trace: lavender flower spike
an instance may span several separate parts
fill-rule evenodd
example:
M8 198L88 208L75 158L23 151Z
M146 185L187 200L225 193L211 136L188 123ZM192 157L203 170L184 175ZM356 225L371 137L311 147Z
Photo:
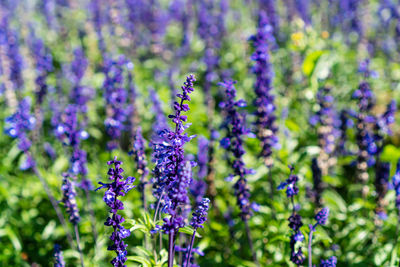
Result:
M114 160L106 162L109 165L115 165L108 170L109 179L113 182L109 183L105 183L99 182L101 185L96 191L103 188L107 188L103 198L104 202L111 208L110 212L112 215L108 218L104 224L107 226L112 226L114 230L110 238L113 243L107 249L111 251L115 251L117 255L111 262L114 266L122 267L127 260L126 256L127 254L126 245L123 240L124 239L130 236L130 231L122 226L122 223L126 220L121 215L117 214L118 210L124 210L123 202L117 198L123 196L136 186L133 185L135 177L128 177L125 179L122 174L125 171L120 167L122 163L121 161L117 161L117 157L115 155Z
M226 129L226 137L220 141L221 146L233 155L232 166L234 174L231 174L230 177L238 176L239 178L234 185L235 194L238 205L241 211L240 215L245 224L249 246L254 262L258 262L254 249L248 222L252 214L252 205L250 202L250 191L245 176L254 172L250 169L246 168L243 158L245 152L243 145L244 141L243 136L250 134L250 130L246 126L245 114L238 111L238 108L246 106L246 102L242 99L235 101L236 94L236 90L234 86L235 82L231 81L226 81L220 84L225 90L226 98L225 102L221 102L219 106L224 110L225 120L221 126L221 127Z
M69 220L72 224L76 225L80 221L79 210L77 206L76 199L76 192L74 186L74 184L69 180L70 176L67 174L63 174L63 183L61 188L63 193L63 199L60 201L65 204L66 210L66 211L69 215Z
M54 246L54 267L65 267L65 263L63 257L63 256L60 245L56 244Z
M154 151L153 156L153 160L157 163L153 171L154 176L153 193L158 200L154 217L156 218L160 203L163 201L164 209L170 216L164 219L162 230L169 235L168 267L172 267L174 258L174 241L179 228L184 227L184 217L178 211L190 201L187 195L188 188L192 180L191 173L191 169L192 163L185 161L184 154L184 144L188 142L196 136L189 136L184 132L190 125L183 125L187 118L182 112L186 112L191 108L184 102L191 100L189 94L195 91L193 87L195 80L194 75L189 75L186 79L186 81L182 87L182 92L176 95L180 98L180 102L174 102L174 106L175 114L169 115L169 117L175 125L175 129L173 131L169 129L165 129L159 132L160 141L154 141L153 146Z
M142 132L141 127L137 127L136 134L134 139L134 143L133 152L138 171L140 178L139 190L141 193L142 203L144 208L147 209L146 198L146 194L145 189L147 182L146 178L149 172L147 166L146 156L145 151L145 141L142 135Z
M314 225L310 224L309 226L310 228L309 239L308 248L308 252L309 266L312 266L312 242L313 232L315 232L317 226L320 225L325 225L327 221L329 214L329 208L325 208L327 207L323 208L316 214L315 218L316 222Z
M326 260L321 260L321 262L319 266L320 267L336 267L337 262L337 258L334 256L331 257Z
M242 157L246 152L243 146L244 141L243 136L250 133L249 129L246 128L245 123L245 114L239 112L238 108L246 106L246 102L241 99L237 101L235 100L236 94L236 90L234 86L235 82L229 80L219 84L225 89L226 101L220 103L220 107L225 111L225 120L221 127L228 129L226 137L221 140L220 143L223 148L232 153L233 157L232 165L234 173L230 175L231 177L236 176L240 176L234 186L237 203L241 211L241 217L243 221L247 221L250 217L252 213L250 199L250 193L245 176L252 173L252 170L246 168Z
M278 138L276 135L278 129L275 122L276 118L274 114L276 108L274 102L274 96L271 92L273 88L272 82L273 84L274 73L271 61L271 46L275 44L275 40L273 36L273 29L269 22L265 12L261 11L259 14L259 19L257 33L250 38L253 43L255 50L251 57L255 64L252 68L252 72L256 75L256 81L254 85L254 88L256 96L254 103L256 110L255 114L256 118L257 136L261 143L262 147L261 154L267 167L271 167L273 165L273 161L271 157L272 153L272 149L278 145Z
M194 232L192 236L191 241L188 252L186 256L186 267L190 267L189 263L192 258L192 250L194 242L196 231L199 228L203 228L204 226L203 225L204 223L207 219L207 215L209 207L210 200L207 198L203 198L203 199L200 203L195 211L192 215L192 219L190 223L193 228L194 228Z
M304 241L304 236L300 230L301 227L303 226L302 217L297 213L298 209L295 204L294 200L294 196L298 194L299 189L296 185L299 179L297 175L293 174L294 168L295 167L289 166L290 172L289 178L284 182L283 182L278 186L278 190L286 189L286 194L288 198L290 198L292 205L292 211L291 215L288 219L289 223L289 226L292 230L292 234L290 238L290 249L291 247L290 261L297 265L302 265L305 260L305 257L302 251L301 245L296 251L296 243Z

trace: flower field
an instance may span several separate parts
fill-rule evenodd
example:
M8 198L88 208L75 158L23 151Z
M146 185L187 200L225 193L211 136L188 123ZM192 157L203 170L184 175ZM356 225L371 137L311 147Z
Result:
M394 0L355 1L262 0L0 0L0 266L156 266L160 267L231 266L321 266L400 266L400 117L397 110L400 97L400 4Z

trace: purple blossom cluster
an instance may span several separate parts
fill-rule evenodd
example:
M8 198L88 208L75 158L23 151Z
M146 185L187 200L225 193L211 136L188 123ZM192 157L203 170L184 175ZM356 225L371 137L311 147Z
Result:
M207 215L209 207L210 200L207 198L203 198L201 202L198 205L195 211L192 215L192 218L190 224L194 229L200 228L204 228L203 227L204 222L207 220Z
M78 116L78 106L74 104L69 104L66 108L64 113L62 117L62 121L58 125L56 131L58 138L62 141L64 145L71 147L70 163L70 167L69 172L74 175L80 175L82 179L82 183L81 186L85 188L90 188L90 182L86 179L87 171L87 153L80 148L81 140L84 140L88 138L88 133L79 125Z
M235 195L237 199L237 203L241 211L241 218L246 222L252 214L250 199L250 191L245 176L254 172L250 169L246 168L243 158L245 150L243 146L244 141L243 136L250 134L250 130L246 126L245 114L239 112L238 108L245 107L247 103L242 99L236 101L236 90L234 86L236 82L228 80L219 84L224 88L225 94L225 101L220 103L219 106L224 110L224 121L221 127L226 129L226 136L220 141L220 145L232 154L233 158L231 164L234 173L229 176L231 177L238 176L239 178L234 185Z
M76 199L76 194L77 196L75 189L74 182L71 182L70 177L71 179L70 175L66 174L63 174L63 181L61 189L63 194L63 197L61 201L64 205L68 214L68 218L71 223L75 225L79 223L80 221L79 208L78 210Z
M65 262L63 257L63 253L62 253L60 245L56 244L54 246L54 267L65 267Z
M370 115L371 110L374 106L375 102L375 97L367 81L362 81L360 84L358 89L353 93L352 98L358 100L358 112L355 116L356 120L356 139L358 147L357 163L358 177L361 181L366 182L369 177L367 170L369 166L375 165L375 155L377 151L376 143L374 141L373 134L369 126L370 123L374 121L374 117ZM368 61L366 61L367 66L363 67L363 71L365 77L369 77L370 70L369 69Z
M0 27L0 46L4 46L5 52L9 61L9 79L12 83L14 91L21 91L23 87L24 83L22 75L23 63L24 65L22 56L20 52L19 43L19 37L16 31L12 30L9 25L10 15L7 13L2 17Z
M106 190L104 194L103 200L110 208L111 217L110 215L104 224L113 227L113 232L110 238L112 245L108 246L108 250L115 251L117 255L111 262L114 266L125 266L127 251L126 249L127 245L122 240L130 236L130 231L122 226L122 223L126 220L121 215L117 214L119 210L123 210L124 206L122 201L117 198L123 196L124 196L134 187L133 183L135 179L134 177L128 177L125 179L122 174L125 171L121 168L122 162L117 160L117 157L114 157L114 160L108 161L106 165L114 165L108 169L108 173L109 179L113 182L109 183L98 182L101 186L96 189L96 191L105 188Z
M334 256L332 256L326 260L321 260L319 267L336 267L337 262L337 258Z
M26 170L32 168L35 164L34 158L30 155L29 150L31 146L31 141L28 136L28 132L34 129L36 122L35 118L30 112L31 106L31 102L29 98L24 98L19 102L17 110L14 114L5 119L6 125L5 130L6 134L13 138L18 138L18 148L25 153L26 158L25 162L20 166L21 169Z
M105 59L104 68L105 80L103 85L104 89L104 97L107 105L106 110L107 117L104 122L107 133L111 139L107 144L107 149L112 151L118 147L118 143L123 131L126 130L126 123L128 112L127 106L128 94L124 87L125 83L125 79L124 72L127 66L130 62L123 56L119 56L117 60L113 60L109 58Z
M145 141L142 135L142 131L141 127L137 127L136 134L134 138L133 150L132 151L136 163L137 171L140 176L140 182L138 188L141 193L142 197L141 196L144 207L146 207L146 197L145 188L148 182L146 178L149 172L147 165L145 150Z
M292 198L293 197L299 193L299 189L297 185L298 180L299 182L299 177L295 174L293 174L294 168L291 166L289 166L290 172L288 179L287 179L279 185L277 189L280 190L287 188L286 189L286 194L288 198Z
M275 96L272 94L274 73L271 61L271 47L275 44L275 40L273 36L273 29L265 12L260 10L257 33L250 38L253 43L255 50L251 58L255 63L251 70L256 76L256 80L254 87L256 97L254 101L256 119L257 135L258 138L261 142L262 149L261 154L264 159L266 166L270 167L273 165L273 161L271 157L272 153L272 149L278 145L278 140L277 133L278 129L275 122L276 118L275 113L276 108L274 102Z
M205 42L205 49L203 59L206 66L205 76L204 78L205 82L203 87L206 97L206 103L209 108L212 105L211 100L211 87L213 82L218 79L218 75L217 70L220 63L219 50L222 45L222 40L225 33L225 15L227 11L228 1L224 0L220 1L218 7L218 1L207 1L201 0L197 10L197 17L198 23L197 27L199 36Z
M318 163L324 174L328 174L328 169L334 165L335 165L336 161L335 157L333 157L333 153L335 152L338 138L340 135L340 131L338 130L340 123L335 107L334 98L331 93L331 87L322 87L318 90L317 97L317 103L320 109L310 119L310 124L314 126L318 125L317 131L318 133L318 141L321 148L321 152L318 158Z
M84 54L83 50L80 48L76 48L74 51L74 58L70 66L70 70L72 75L72 79L73 87L70 94L70 100L74 103L79 107L79 111L83 113L87 113L87 102L91 99L94 92L92 88L85 86L81 85L82 79L88 66L88 61Z
M387 218L387 215L385 209L386 202L384 199L388 190L390 173L390 163L388 162L379 162L376 167L375 170L376 177L375 178L375 187L377 194L376 196L377 204L375 211L379 218L383 220Z
M185 162L184 151L184 144L190 141L195 136L189 136L184 132L189 125L183 123L187 120L187 116L182 114L182 112L187 112L190 106L184 102L191 100L189 94L193 92L193 84L195 81L194 75L189 75L186 79L186 81L182 87L182 93L176 94L180 101L174 103L175 114L169 116L172 120L175 126L175 130L165 129L159 132L160 142L155 142L152 144L153 148L153 160L156 164L153 171L154 177L153 181L154 195L158 200L159 204L163 205L163 210L169 214L170 218L165 218L165 222L162 229L167 233L175 234L177 229L184 226L184 218L178 212L182 205L186 205L188 201L187 190L191 180L191 163Z
M48 90L48 86L46 80L49 74L53 69L52 56L49 51L47 47L45 47L43 40L40 39L32 35L30 45L31 52L35 61L36 77L35 84L36 82L36 96L38 104L40 105L43 103L45 95L46 95Z
M292 205L292 215L288 218L289 226L292 230L292 234L290 238L290 246L291 250L290 259L293 263L299 266L305 261L305 257L302 251L302 247L295 244L300 243L304 240L304 236L300 230L303 225L302 218L297 212L298 208L295 205L294 200L294 196L298 194L299 190L297 183L299 179L297 175L293 174L294 168L291 166L289 166L290 172L289 178L284 182L283 182L278 186L278 190L282 190L282 189L286 188L286 194L288 198L290 198Z
M310 224L309 226L310 230L308 244L308 250L309 266L312 266L312 244L313 234L316 230L317 225L325 225L328 219L329 213L329 208L323 207L315 216L316 223L314 225ZM331 266L335 267L337 262L337 261L336 257L332 256L327 260L321 260L320 266Z

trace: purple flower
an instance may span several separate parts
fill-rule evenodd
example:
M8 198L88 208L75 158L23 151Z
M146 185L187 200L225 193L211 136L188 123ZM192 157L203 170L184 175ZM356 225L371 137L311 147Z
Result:
M65 265L65 263L63 257L63 253L62 253L60 245L56 244L54 246L54 267L64 267Z
M159 140L153 142L153 160L156 164L153 172L154 176L153 183L153 194L158 200L158 205L162 204L163 208L171 217L164 219L163 230L167 233L176 233L177 229L184 226L184 220L181 214L177 213L178 209L188 204L187 190L191 181L191 163L185 162L184 151L184 145L196 136L188 136L184 131L190 126L183 123L188 119L182 113L189 110L189 106L184 101L190 101L189 93L193 92L193 84L195 80L194 75L189 75L186 79L186 81L182 87L182 93L177 94L177 97L180 98L180 102L174 102L174 106L175 114L169 115L169 117L175 125L174 130L166 129L159 132ZM156 208L156 213L159 211Z
M273 29L269 22L266 14L264 11L260 11L257 33L250 38L253 43L255 50L251 58L255 63L251 70L256 76L256 81L254 87L256 97L254 101L256 120L257 136L261 143L262 147L261 155L263 156L265 163L268 167L272 166L273 162L271 157L272 153L272 148L276 147L278 140L276 134L278 130L275 120L276 120L275 112L274 95L272 94L274 73L271 61L271 46L275 44L275 40L273 36Z
M98 39L99 47L102 56L104 56L106 52L106 48L102 32L102 26L104 22L104 20L101 8L101 1L99 0L91 0L90 2L91 20L94 26L95 31Z
M340 135L338 128L340 127L340 122L336 112L334 99L331 93L331 88L327 87L321 87L317 93L317 102L319 109L313 117L314 121L309 121L313 126L317 125L318 139L319 145L322 150L317 162L325 175L334 162L333 158L333 154L335 151L337 143L337 140Z
M229 80L219 84L224 88L226 97L225 96L225 101L220 103L220 107L222 107L224 112L224 121L221 127L226 129L226 137L222 139L221 144L226 150L232 154L232 167L235 176L239 176L239 178L234 185L235 195L237 199L237 203L241 211L241 218L245 221L249 219L252 214L250 198L250 193L245 176L252 173L251 169L246 168L242 157L245 153L243 145L244 141L242 137L250 132L246 125L245 114L238 111L238 109L243 101L241 100L235 101L236 94L236 90L234 86L235 82Z
M111 208L110 212L112 216L109 216L104 224L113 227L114 230L110 238L113 243L107 249L111 251L115 251L117 255L111 262L114 266L125 266L127 252L126 249L127 245L122 240L130 236L130 231L121 226L125 219L120 215L116 213L124 208L123 202L117 198L123 196L124 196L134 187L133 183L135 179L134 177L128 177L125 179L122 174L124 171L121 167L122 161L117 161L117 157L114 157L114 160L107 162L108 166L113 165L108 171L109 179L113 182L109 183L105 183L99 182L101 185L97 190L105 188L106 190L103 199L106 204Z
M36 37L32 34L30 38L30 46L31 52L35 61L36 74L37 74L35 82L37 87L36 90L36 95L38 104L40 105L43 103L45 95L46 95L48 90L48 86L46 80L47 76L53 69L52 56L49 50L45 46L43 40Z
M64 205L69 216L68 218L71 223L75 225L79 223L80 219L79 212L76 201L76 193L75 188L73 182L70 181L70 177L67 173L63 174L63 183L61 189L63 193L63 197L61 201Z
M2 40L1 46L5 45L5 50L7 55L10 62L8 78L12 83L14 91L19 91L23 89L24 82L22 76L23 60L19 50L19 38L16 31L9 28L9 14L5 14L2 18L0 26L0 37Z
M322 208L316 215L315 217L316 223L313 225L311 230L314 231L318 225L325 225L329 215L329 208Z
M366 182L369 177L367 170L369 166L375 165L375 154L377 153L377 149L373 134L370 129L369 124L375 120L375 119L370 113L375 104L375 97L372 91L368 82L362 81L359 86L359 87L353 94L353 98L358 101L358 113L355 114L356 122L356 138L358 147L357 164L358 173L358 177L362 182Z
M83 50L80 48L74 49L74 58L71 64L70 69L72 76L73 87L71 91L70 96L71 101L77 105L82 113L87 113L87 103L92 97L95 91L91 88L81 85L81 81L84 75L88 65L88 61L84 54Z
M134 155L135 163L136 161L137 171L140 176L140 183L138 187L142 195L142 200L144 207L146 207L145 188L146 184L148 183L146 179L147 176L149 172L147 166L146 156L145 151L145 141L142 135L141 128L142 127L138 127L135 134L132 154Z
M203 198L202 200L197 207L195 211L192 215L192 219L190 223L191 226L195 229L199 228L203 228L203 224L207 219L207 215L209 207L210 200L207 198Z
M35 117L30 113L31 104L29 98L24 98L19 102L18 107L16 113L5 119L6 125L5 130L6 134L13 138L17 138L19 140L18 147L20 150L24 152L27 158L25 162L19 167L25 170L30 168L34 166L34 161L29 152L31 146L31 142L28 136L28 132L32 130L35 127L36 121Z
M383 218L387 217L385 210L385 201L384 199L386 195L388 188L389 184L390 168L390 163L388 162L378 162L376 165L376 169L375 186L377 194L376 198L377 200L377 206L375 210L376 214L381 218Z
M295 2L296 4L297 11L301 18L304 22L305 24L310 25L311 23L310 10L310 1L308 0L299 0Z
M319 266L320 267L336 267L337 262L337 258L334 256L331 257L326 260L321 260L321 262Z
M297 188L297 183L299 180L298 176L294 174L293 175L294 168L290 166L289 165L290 170L290 174L288 179L285 180L287 181L281 183L277 188L279 190L285 189L286 187L286 194L288 198L290 198L298 194L299 190L298 186Z
M301 246L296 249L296 243L304 241L304 236L300 230L303 225L302 218L297 212L300 208L295 204L294 200L294 196L298 194L299 189L296 184L298 180L298 175L293 174L294 168L289 165L290 172L290 176L286 181L281 183L278 187L278 191L279 190L286 188L287 197L291 199L292 205L292 211L291 215L288 219L289 223L289 226L292 230L290 241L291 254L290 255L290 260L297 265L301 265L304 261L305 257L302 251L302 247Z
M107 150L113 150L118 147L118 143L123 131L126 130L126 122L129 111L127 104L128 97L127 92L124 87L124 83L125 79L124 75L124 71L130 62L123 56L119 56L117 60L113 60L108 58L105 61L104 66L105 80L103 85L104 89L104 96L106 103L106 111L107 117L104 123L106 127L106 131L111 139L107 144Z

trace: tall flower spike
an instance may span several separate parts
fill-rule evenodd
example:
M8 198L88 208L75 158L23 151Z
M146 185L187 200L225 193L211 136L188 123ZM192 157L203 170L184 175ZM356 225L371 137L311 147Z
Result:
M250 199L250 192L247 184L246 175L253 173L250 169L246 168L243 160L243 156L246 152L243 146L244 142L243 135L246 135L250 133L249 129L246 126L245 114L238 111L238 108L246 106L246 102L241 99L237 101L235 100L236 94L236 90L234 86L235 82L229 80L219 84L225 89L226 100L220 103L220 106L224 111L225 120L221 126L226 129L226 137L220 141L221 146L231 153L233 157L232 164L233 172L230 177L238 176L239 178L234 185L235 193L237 199L237 203L241 211L241 216L242 220L247 221L252 215Z
M317 126L318 141L321 151L318 157L318 164L322 171L324 175L328 174L328 169L336 164L336 159L333 154L334 154L336 147L338 138L340 134L338 129L340 122L336 112L334 100L335 100L331 93L331 88L327 87L322 87L318 90L316 98L319 109L315 115L311 117L310 122L311 126Z
M85 114L87 111L87 102L91 99L94 94L94 90L86 86L81 85L81 81L84 75L88 65L88 61L84 54L83 50L80 48L76 48L74 51L74 58L70 66L71 78L73 83L73 87L71 91L70 96L71 101L79 107L80 112Z
M192 215L192 219L190 223L193 228L194 228L194 232L192 236L189 248L186 254L185 253L184 261L186 261L186 265L184 266L190 266L189 263L194 260L192 254L192 250L197 229L199 228L203 228L204 226L203 225L204 223L207 219L207 215L209 207L210 200L207 198L203 198L201 202L199 204L195 211Z
M359 180L364 183L368 180L369 176L367 171L369 166L375 165L375 159L374 157L377 151L377 148L373 138L373 134L370 128L370 122L375 120L370 114L375 102L375 97L367 81L362 81L360 84L358 89L354 92L352 97L358 101L358 113L355 115L356 119L356 138L358 146L357 165L358 176ZM369 61L365 61L366 66L363 69L364 76L368 78L370 74L369 65Z
M62 253L60 245L56 244L54 246L54 267L65 267L65 261L64 263L63 253Z
M166 129L159 132L160 141L153 141L153 160L156 164L153 171L154 177L153 181L154 195L158 200L154 216L156 217L161 204L164 211L170 216L164 219L162 230L169 235L168 266L172 266L174 255L174 240L179 229L185 226L184 217L181 211L185 208L189 201L187 194L192 178L191 169L192 163L185 162L184 151L184 145L196 136L189 136L184 131L189 127L183 123L187 121L187 116L182 114L190 109L188 104L184 101L191 101L190 95L194 90L193 86L195 81L194 75L189 75L181 88L183 92L176 94L180 101L175 101L173 106L175 113L168 116L172 121L175 126L174 130Z
M388 190L390 173L390 163L388 162L379 162L376 167L375 188L376 188L377 196L376 195L377 205L375 211L375 212L381 220L385 220L387 217L386 211L385 210L386 202L384 199Z
M63 183L61 188L63 193L63 198L61 201L64 205L69 216L68 218L71 223L75 225L79 223L80 219L79 212L76 201L76 193L73 182L70 181L70 176L67 174L63 174Z
M117 60L106 59L104 65L105 80L103 86L105 89L104 96L107 107L106 108L107 119L104 122L107 133L111 139L107 144L107 149L111 151L117 148L119 140L122 135L122 131L126 130L126 123L128 112L127 106L128 94L124 87L125 78L124 71L130 62L123 56L119 56Z
M325 225L327 221L329 214L329 208L324 207L326 208L322 208L316 215L315 218L316 222L314 225L310 224L309 226L310 230L308 244L308 254L309 266L313 266L312 263L312 242L313 234L316 230L317 225ZM331 265L328 264L334 264L333 266L336 266L336 257L331 257L331 258L325 261L321 261L321 265L320 266L331 266ZM323 264L327 264L329 265L322 265Z
M302 218L297 212L298 209L295 205L294 196L298 194L299 190L296 184L299 179L297 175L293 174L294 170L293 166L289 166L290 172L289 178L284 182L283 182L278 186L278 190L286 189L286 193L287 197L291 199L292 207L292 214L288 219L289 223L289 227L293 230L290 239L290 246L291 250L290 259L293 263L297 265L301 265L305 261L305 257L302 251L302 247L295 244L300 243L304 240L304 236L300 230L303 225Z
M26 161L19 167L24 170L29 169L35 165L34 161L31 155L28 153L31 146L31 142L28 136L28 132L34 129L36 122L35 117L30 113L31 103L30 98L24 98L19 102L18 107L16 113L5 119L6 125L5 130L6 134L13 138L17 138L19 140L18 144L18 148L23 151L26 156Z
M148 182L147 182L146 178L149 172L147 166L146 156L145 151L145 141L142 135L142 132L141 127L137 127L136 134L134 138L134 142L133 153L140 178L139 190L141 194L142 201L143 207L147 208L146 201L146 195L145 188Z
M274 102L275 96L272 94L274 73L271 61L271 46L275 44L275 40L273 36L273 29L269 22L266 14L264 11L260 11L257 33L250 38L253 43L255 50L251 57L251 58L255 63L251 70L256 76L256 81L254 85L254 88L256 96L254 103L256 110L256 120L257 136L261 143L262 149L261 153L267 167L271 167L273 165L272 154L272 149L278 145L278 137L276 136L278 129L276 125L275 106Z
M33 35L31 37L31 52L35 60L37 77L35 81L37 86L36 91L37 102L40 106L44 101L44 97L47 93L48 87L46 80L49 73L53 70L52 57L50 53L44 44L43 40L39 39Z
M113 232L110 237L112 244L108 246L108 250L115 251L117 255L111 262L114 266L125 266L126 258L127 254L126 245L123 240L124 239L130 236L130 230L123 228L122 223L126 220L120 215L116 213L120 210L124 210L124 206L122 202L118 197L124 196L134 187L133 183L135 179L134 177L128 177L125 179L122 174L125 171L121 168L122 162L117 160L117 157L114 157L114 160L108 161L107 165L111 166L108 171L109 179L113 182L109 183L105 183L99 182L101 185L97 190L105 188L106 190L103 199L106 204L110 207L111 216L109 216L104 224L113 227Z

